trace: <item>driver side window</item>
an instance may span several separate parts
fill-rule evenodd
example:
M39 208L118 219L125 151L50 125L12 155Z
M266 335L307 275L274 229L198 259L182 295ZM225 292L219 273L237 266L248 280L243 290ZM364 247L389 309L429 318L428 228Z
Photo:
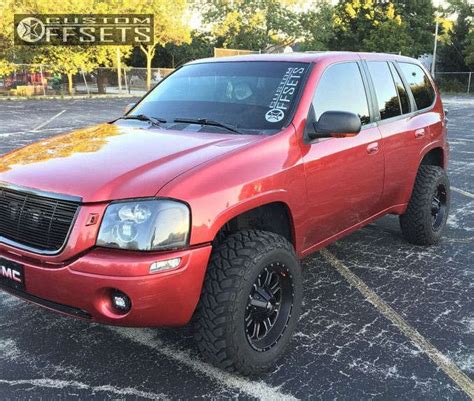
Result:
M352 62L331 65L323 74L318 84L312 103L315 114L316 122L322 114L327 111L342 111L354 113L360 116L362 125L370 123L370 117L367 97L358 63Z

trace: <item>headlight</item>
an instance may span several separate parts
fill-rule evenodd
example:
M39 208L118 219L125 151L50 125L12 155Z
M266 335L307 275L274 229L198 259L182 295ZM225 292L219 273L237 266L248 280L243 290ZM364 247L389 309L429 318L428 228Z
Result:
M187 245L190 227L190 215L189 208L183 203L164 199L160 200L154 199L111 203L107 208L100 229L96 245L104 247L146 251L182 248Z

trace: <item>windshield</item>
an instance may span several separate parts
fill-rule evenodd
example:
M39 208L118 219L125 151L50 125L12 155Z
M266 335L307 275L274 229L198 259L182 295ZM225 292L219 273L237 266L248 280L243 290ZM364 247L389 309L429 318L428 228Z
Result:
M296 105L298 95L304 77L309 67L308 63L284 62L243 62L216 62L186 65L163 81L142 100L130 115L145 115L167 120L164 128L183 129L190 123L177 122L173 124L174 120L190 119L194 120L203 119L226 124L245 134L273 134L289 124L292 113ZM214 132L230 131L218 126L203 126L202 130Z

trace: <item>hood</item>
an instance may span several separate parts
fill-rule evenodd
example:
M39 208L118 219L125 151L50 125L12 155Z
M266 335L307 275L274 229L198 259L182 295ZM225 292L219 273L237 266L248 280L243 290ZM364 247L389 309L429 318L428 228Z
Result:
M177 176L198 165L221 155L260 140L262 136L238 135L166 130L157 128L141 128L111 124L104 124L44 140L9 153L0 158L0 182L52 192L83 197L83 202L95 202L136 197L154 196L167 183Z

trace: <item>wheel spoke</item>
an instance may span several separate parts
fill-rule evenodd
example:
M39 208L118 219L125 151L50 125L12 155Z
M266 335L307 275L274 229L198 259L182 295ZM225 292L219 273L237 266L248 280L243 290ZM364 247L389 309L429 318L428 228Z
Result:
M278 341L281 336L282 331L286 329L286 323L291 313L291 307L287 306L293 302L293 295L290 287L292 284L292 278L287 272L281 270L281 263L278 267L268 266L262 270L256 279L247 301L247 309L244 321L247 338L253 348L259 351L265 351L274 346Z
M268 287L270 284L274 273L272 272L268 272L268 270L266 270L266 278L265 276L264 286Z
M275 294L279 291L280 287L280 284L278 279L277 277L277 281L269 288L272 294L275 296Z
M266 331L267 334L270 329L272 325L272 323L270 319L271 318L268 318L264 320L264 324Z
M245 320L247 321L246 327L247 329L250 328L250 327L254 321L252 320L250 314L248 317L250 318Z
M252 336L252 338L254 338L258 339L259 335L260 327L260 322L255 322L254 324L254 328Z

